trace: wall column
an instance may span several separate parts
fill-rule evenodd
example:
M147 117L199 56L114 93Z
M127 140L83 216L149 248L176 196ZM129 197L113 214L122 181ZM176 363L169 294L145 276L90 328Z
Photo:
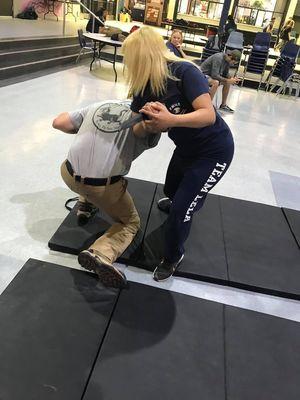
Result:
M285 21L289 18L293 18L295 11L297 6L298 0L290 0L289 6L288 7Z

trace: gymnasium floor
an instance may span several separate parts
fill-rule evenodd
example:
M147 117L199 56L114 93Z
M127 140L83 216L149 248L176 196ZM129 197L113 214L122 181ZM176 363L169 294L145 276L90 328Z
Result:
M47 243L67 213L63 203L73 195L64 185L60 176L60 165L66 156L73 137L53 130L51 124L54 117L60 112L83 107L92 102L107 99L126 99L126 88L122 74L122 66L118 65L119 81L115 84L111 65L102 61L102 66L90 73L87 63L66 70L12 85L0 88L1 111L0 116L1 131L0 164L1 175L0 210L1 229L0 252L0 293L4 290L28 258L34 258L78 269L77 257L48 251ZM215 188L214 193L236 198L278 206L284 206L300 210L300 163L299 158L300 138L299 134L300 110L299 99L281 97L247 88L233 88L228 104L237 110L234 115L223 115L235 135L236 152L232 166L220 184ZM123 266L130 280L239 307L258 311L300 322L300 303L295 301L178 278L174 278L165 283L158 284L153 281L150 273ZM174 145L164 134L158 147L143 154L133 165L129 176L162 183ZM222 96L218 93L219 102Z

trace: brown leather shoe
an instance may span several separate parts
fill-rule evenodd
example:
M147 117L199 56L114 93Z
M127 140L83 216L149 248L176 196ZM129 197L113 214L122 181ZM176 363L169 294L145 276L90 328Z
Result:
M90 219L97 213L98 209L98 208L93 205L94 204L88 202L84 202L78 201L77 204L77 217L78 225L82 225L80 226L87 224Z
M84 250L79 254L78 259L79 264L84 268L90 271L94 271L98 275L99 279L104 286L118 288L123 288L126 286L127 282L125 275L119 270L110 263L106 261L100 256L96 254L91 250Z

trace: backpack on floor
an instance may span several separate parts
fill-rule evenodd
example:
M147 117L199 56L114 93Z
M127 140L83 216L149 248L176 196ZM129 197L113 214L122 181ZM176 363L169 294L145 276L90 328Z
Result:
M38 19L38 16L33 7L28 7L22 12L17 15L17 18L24 19L34 20Z

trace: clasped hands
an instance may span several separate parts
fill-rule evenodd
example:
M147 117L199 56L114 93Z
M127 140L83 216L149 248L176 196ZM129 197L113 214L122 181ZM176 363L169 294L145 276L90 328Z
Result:
M159 102L147 102L139 112L145 114L149 119L143 121L143 125L146 132L154 134L154 133L158 133L166 131L171 127L174 126L174 119L176 116L168 111L167 107L163 104Z
M237 77L233 77L229 78L229 83L234 85L239 83L240 81L241 80Z

